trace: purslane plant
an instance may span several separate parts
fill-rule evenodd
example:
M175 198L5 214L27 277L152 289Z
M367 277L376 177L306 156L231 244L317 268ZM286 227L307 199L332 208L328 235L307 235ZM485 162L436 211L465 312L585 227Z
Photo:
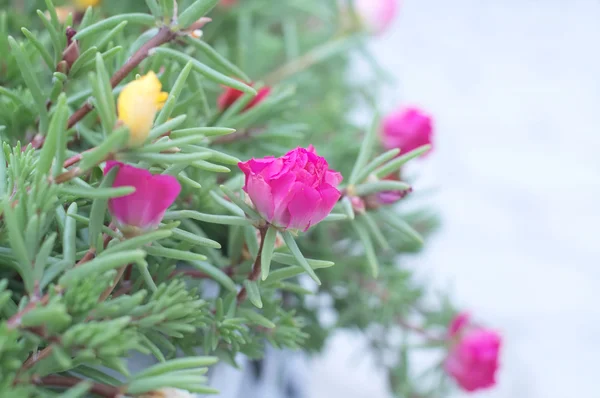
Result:
M437 222L428 209L409 210L420 199L402 171L407 163L430 152L433 129L431 118L418 108L403 108L381 120L376 116L367 131L349 121L350 112L360 106L379 114L372 90L387 84L384 72L373 63L377 84L355 82L345 75L349 54L361 54L372 63L362 31L381 33L389 24L397 7L396 1L278 0L181 0L43 2L47 10L38 10L40 1L0 1L0 265L0 396L120 397L183 396L188 393L215 393L206 374L217 361L235 366L237 353L261 359L266 344L317 352L334 329L349 328L362 331L382 358L381 367L388 372L391 390L399 396L437 397L448 392L448 375L468 392L494 385L500 345L499 334L472 323L444 298L438 303L398 262L400 253L418 251ZM413 348L438 350L440 359L429 370L410 367ZM133 350L154 358L157 363L132 375L127 360ZM325 322L322 313L333 309L335 321Z

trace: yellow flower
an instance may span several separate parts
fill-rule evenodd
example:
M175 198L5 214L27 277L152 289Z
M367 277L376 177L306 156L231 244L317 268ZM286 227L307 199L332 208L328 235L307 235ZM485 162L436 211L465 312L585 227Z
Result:
M129 129L130 133L130 137L129 144L133 146L141 145L147 138L153 124L157 111L161 109L169 94L165 92L161 92L162 85L155 73L152 71L138 79L127 84L123 89L118 97L117 104L119 120L123 122Z
M101 0L74 0L74 2L77 8L85 10L88 7L94 7L100 4Z

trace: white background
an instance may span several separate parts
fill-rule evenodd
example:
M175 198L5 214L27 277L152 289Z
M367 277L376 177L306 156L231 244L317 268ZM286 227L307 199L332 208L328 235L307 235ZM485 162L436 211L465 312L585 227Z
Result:
M443 216L443 230L429 242L427 250L414 264L430 274L438 285L446 287L451 283L455 299L482 320L503 332L504 346L499 384L495 390L471 396L497 398L555 398L600 396L597 382L600 353L600 20L600 0L405 0L394 26L374 43L373 52L384 68L395 74L401 89L383 100L391 108L403 103L418 104L435 115L437 148L427 162L427 184L439 187L436 203ZM357 356L363 342L353 334L343 333L334 338L324 356L312 362L309 398L341 397L387 397L383 377L366 357Z

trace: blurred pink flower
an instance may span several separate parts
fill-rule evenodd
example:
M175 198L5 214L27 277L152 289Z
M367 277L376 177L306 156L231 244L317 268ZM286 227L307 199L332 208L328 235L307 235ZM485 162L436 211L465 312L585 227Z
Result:
M399 0L355 0L354 3L356 12L368 31L373 34L380 34L389 28L395 17L399 4Z
M217 102L218 108L222 111L226 109L239 99L244 93L236 89L230 87L226 87L224 92L218 97ZM256 96L244 107L243 111L250 109L262 101L270 94L271 88L267 86L259 89Z
M444 364L445 371L455 379L461 388L470 392L491 387L496 384L496 372L499 366L498 360L501 343L501 336L496 332L469 324L469 316L465 314L460 314L450 323L448 333L451 338L452 345Z
M381 137L382 143L386 150L397 148L401 149L402 154L413 150L427 144L432 144L433 132L433 122L431 117L418 108L411 107L398 110L387 115L382 122Z
M115 161L108 161L105 167L104 174L108 173L113 167L120 167L113 183L113 187L132 186L136 189L134 193L121 197L109 199L108 206L110 212L116 220L120 228L128 231L133 230L140 230L144 231L156 228L160 223L168 207L172 205L181 190L181 186L175 177L168 175L152 175L148 170L138 168Z
M321 221L329 214L341 195L337 187L342 180L341 173L329 170L327 161L316 154L312 145L307 148L297 148L289 152L280 158L268 157L241 162L238 165L245 175L245 183L244 190L249 196L257 210L265 220L280 228L305 230Z
M220 6L225 8L227 7L231 7L238 4L238 0L220 0L219 5Z

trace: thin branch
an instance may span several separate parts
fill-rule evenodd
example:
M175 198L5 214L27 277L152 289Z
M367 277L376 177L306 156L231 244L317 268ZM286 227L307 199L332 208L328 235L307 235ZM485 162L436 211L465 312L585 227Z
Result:
M257 255L251 271L248 276L248 280L252 281L256 281L259 277L261 273L261 254L263 250L265 237L269 226L259 227L260 235L260 243ZM240 304L246 299L247 295L246 287L245 286L238 292L237 299L237 304Z
M84 381L84 380L74 377L68 377L53 375L49 375L40 378L35 376L33 379L33 383L39 386L62 387L70 388L75 386ZM118 398L122 393L120 388L113 386L96 382L93 382L89 392L107 398Z
M112 284L105 289L100 296L98 302L102 302L108 298L115 288L119 282L125 270L128 266L129 265L124 265L118 269L117 274L114 279Z
M169 278L172 278L178 275L183 275L188 276L194 279L204 279L209 278L211 277L207 274L201 271L197 270L174 270L169 276Z
M412 331L422 336L429 341L434 342L441 342L445 341L445 339L430 335L428 331L423 328L409 323L401 318L397 318L396 321L401 328Z
M96 248L94 247L90 247L83 257L75 264L75 267L79 266L95 258L96 252ZM112 238L109 234L104 234L103 241L103 247L106 248L109 242L110 242ZM109 227L111 230L115 230L116 228L114 225L110 224Z
M27 313L34 309L38 304L42 305L46 305L49 300L49 296L50 295L46 294L38 300L32 300L20 311L7 320L7 327L10 329L15 329L21 325L22 317Z
M131 282L128 280L122 280L121 283L121 287L111 295L113 299L122 295L129 293L129 292L133 286Z
M120 82L144 60L148 57L150 50L160 46L172 40L176 37L176 33L172 31L169 27L165 26L160 28L156 35L149 40L133 54L119 70L111 77L110 81L112 88L116 87ZM84 105L72 114L68 121L68 128L72 127L89 113L94 108L88 101Z
M194 279L202 279L211 278L210 275L198 270L192 269L187 269L183 270L174 270L169 276L170 279L178 275L183 275L188 276ZM222 270L227 276L232 276L234 272L233 267L229 266L222 269Z
M72 169L62 173L57 176L53 180L54 183L59 184L72 180L72 179L77 177L82 174L82 170L78 167L75 167Z
M52 345L47 345L43 350L39 351L33 352L23 364L19 370L19 374L31 368L35 364L49 356L52 352Z
M77 163L83 158L83 154L91 151L96 148L92 148L79 153L78 153L64 161L63 166L65 168L67 168Z

